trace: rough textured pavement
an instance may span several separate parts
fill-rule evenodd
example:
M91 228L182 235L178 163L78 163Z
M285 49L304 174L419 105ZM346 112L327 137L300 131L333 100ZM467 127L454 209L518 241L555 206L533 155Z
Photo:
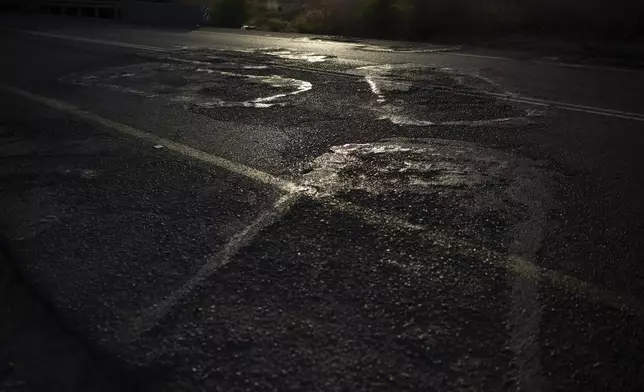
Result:
M35 319L30 338L14 338L17 327L4 331L0 386L8 390L85 390L99 384L106 390L340 390L626 391L643 388L642 221L642 174L639 154L642 144L641 71L570 66L427 46L396 51L392 43L337 43L302 37L199 31L164 31L25 18L7 19L0 43L5 60L0 65L0 194L3 255L49 316ZM28 341L57 342L40 359L30 353ZM59 372L43 371L58 358L66 358Z

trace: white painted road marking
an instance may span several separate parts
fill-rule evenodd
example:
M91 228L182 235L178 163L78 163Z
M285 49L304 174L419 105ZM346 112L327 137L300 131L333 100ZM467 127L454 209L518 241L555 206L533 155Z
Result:
M158 321L170 313L175 306L195 289L200 286L202 282L221 268L228 264L242 248L250 244L257 235L264 229L277 221L286 214L295 203L303 194L292 192L283 196L270 208L261 214L240 232L232 237L222 250L218 252L207 260L195 275L194 275L178 289L160 302L144 311L130 323L118 338L126 342L135 340L142 334L154 327Z
M517 96L487 92L482 92L482 94L498 97L500 99L521 103L525 103L538 106L550 107L595 114L639 121L644 121L644 114L608 109L594 107L583 105L567 103L564 102Z
M131 137L148 142L152 145L162 145L169 150L280 189L287 193L273 207L264 212L249 225L230 239L223 249L207 260L196 274L191 277L184 285L157 304L145 310L128 324L118 337L125 342L136 340L140 334L152 328L180 302L206 279L232 260L243 247L251 243L264 229L284 216L301 196L318 197L311 189L266 173L151 134L79 109L72 104L30 93L15 87L0 85L0 89L105 127L118 135ZM621 295L556 271L542 269L520 254L532 252L529 250L516 255L502 255L492 258L501 266L516 276L513 291L513 310L518 311L527 308L534 311L540 308L536 293L539 279L543 279L557 288L638 316L644 316L644 307L638 298ZM539 317L529 317L520 312L510 316L516 333L512 336L516 343L520 341L528 344L517 351L518 376L527 382L538 379L539 364L534 332L539 329ZM393 217L389 219L383 214L337 199L336 206L342 210L349 211L362 219L400 231L407 230L423 230L425 240L436 243L430 229L406 223L404 219ZM447 236L445 240L449 248L477 249L472 245ZM490 252L482 249L477 252Z
M107 127L125 135L166 146L171 150L278 188L287 192L269 209L261 214L250 224L231 238L221 251L206 260L197 273L190 277L180 288L149 308L145 309L136 317L126 324L117 337L125 344L135 341L144 333L154 327L208 278L233 260L242 248L250 244L266 228L288 213L297 200L306 194L302 191L307 189L255 169L214 156L199 150L163 139L125 125L85 112L67 103L39 96L13 87L0 86L7 91ZM511 255L501 264L513 273L510 320L513 326L510 345L515 352L516 377L519 387L528 391L539 391L540 369L538 335L540 329L541 307L538 298L539 276L550 277L528 259ZM336 204L377 226L390 226L398 231L402 228L417 230L426 228L409 224L402 219L377 213L351 203L340 201ZM641 314L642 307L639 301L632 302L630 308L622 298L604 290L594 288L593 292L580 291L585 294L595 294L590 298L606 303L617 298L618 302L610 304L619 308ZM566 283L561 286L574 292L579 286L590 285L567 276ZM538 245L526 250L511 250L519 254L531 257ZM426 240L434 242L441 237L426 231ZM445 244L449 249L457 243L446 235ZM542 237L528 230L527 235L531 238ZM542 223L527 226L541 229ZM472 249L471 245L464 243L463 249ZM515 240L525 244L525 238ZM526 233L522 232L519 237L526 237Z
M238 163L193 148L134 128L79 109L75 106L65 102L36 95L14 87L4 85L0 85L1 89L67 113L103 126L119 135L124 135L149 142L153 145L162 145L166 149L194 159L265 184L270 185L287 192L298 192L307 189L289 181L281 179L272 175Z
M91 122L104 126L118 136L127 136L146 141L155 146L161 146L166 149L245 177L258 182L275 187L286 193L271 208L264 212L250 224L237 234L232 237L222 250L207 260L197 273L188 280L185 284L162 301L151 308L143 312L123 334L122 339L126 340L135 339L142 333L150 329L162 318L169 313L178 302L200 285L202 281L224 265L228 264L238 251L253 240L262 230L279 219L283 215L287 213L292 205L305 193L311 193L310 189L276 177L264 172L207 153L151 134L110 120L79 109L73 105L58 100L42 97L11 86L0 85L1 89Z
M256 169L227 160L197 149L177 143L84 111L68 103L30 93L15 87L0 85L0 89L66 113L103 126L112 131L117 135L123 135L146 141L153 145L162 145L167 149L185 156L240 175L267 185L273 186L289 194L295 193L317 198L317 193L310 188L274 176ZM542 277L555 287L562 289L573 294L578 294L589 300L595 301L622 311L644 317L644 304L636 297L620 294L555 270L550 270L534 266ZM433 238L431 228L410 223L401 218L387 216L349 202L322 197L320 201L326 201L325 205L356 215L368 222L380 224L401 230L422 230L429 233L427 240L441 245L440 240ZM505 269L519 275L524 275L527 270L523 260L520 265L497 254L494 259ZM472 245L456 238L445 238L442 245L463 248L470 247L478 249L477 253L487 253L494 255L493 251L483 248L479 245ZM534 276L531 269L527 277Z
M600 115L629 120L640 121L644 121L644 114L581 105L562 102L501 94L481 92L479 93L497 97L500 99L537 106L548 107L552 107L564 110ZM121 42L70 36L45 32L26 30L10 30L12 31L35 35L81 42L94 43L160 52L166 52L176 50L172 48L163 48L141 45L132 44ZM497 59L507 59L502 57L484 56L458 53L456 55ZM449 90L456 94L474 95L476 93L466 92L462 93L456 90ZM307 68L299 67L300 70L305 70L311 72L318 72L318 70ZM455 55L453 52L438 52L442 55ZM357 77L357 75L346 73L345 75L353 77ZM214 33L224 35L232 35L227 33ZM333 72L333 74L339 75L341 72ZM284 38L270 37L277 39L282 39ZM587 66L584 68L589 68L592 66Z
M542 107L550 107L570 111L579 112L617 118L644 122L644 114L614 110L588 106L548 100L524 97L518 95L502 94L484 91L460 91L453 89L438 87L428 87L431 89L448 92L453 94L479 97L484 96L492 96L502 100Z
M523 179L513 183L508 192L513 201L519 204L525 209L526 219L513 225L509 230L508 263L514 266L514 271L508 275L512 291L509 321L512 326L509 345L514 353L515 382L518 391L537 392L542 391L540 345L539 338L543 309L539 294L542 272L533 262L542 246L547 219L546 214L548 201L551 200L543 175L538 171L521 166L514 170L514 176Z
M531 62L538 65L545 65L562 67L567 68L573 68L593 70L597 70L615 72L625 72L629 73L644 72L640 69L623 68L607 66L602 66L579 64L559 62L552 62L536 60Z
M133 44L122 42L113 41L98 39L71 36L52 33L47 32L24 30L10 30L12 31L34 35L75 41L79 42L92 43L96 43L106 45L153 51L160 52L166 52L172 49L164 49L162 48L144 45Z

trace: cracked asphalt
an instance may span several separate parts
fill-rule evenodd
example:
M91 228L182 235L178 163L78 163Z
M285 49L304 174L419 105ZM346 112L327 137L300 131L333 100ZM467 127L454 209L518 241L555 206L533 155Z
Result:
M2 281L4 314L9 326L1 331L0 390L134 391L223 390L634 391L644 388L643 209L644 176L639 155L643 144L642 71L548 63L509 52L385 42L340 42L301 36L218 30L159 30L51 18L3 16L0 71L0 223L3 265L13 278Z

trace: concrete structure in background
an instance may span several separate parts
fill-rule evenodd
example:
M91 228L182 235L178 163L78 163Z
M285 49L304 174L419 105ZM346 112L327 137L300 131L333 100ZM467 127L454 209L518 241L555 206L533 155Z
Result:
M130 23L152 25L194 27L202 24L208 19L209 13L207 5L202 1L183 2L175 1L133 1L111 0L33 0L21 2L13 0L0 0L0 5L3 9L15 11L34 12L65 16L94 18L115 19Z

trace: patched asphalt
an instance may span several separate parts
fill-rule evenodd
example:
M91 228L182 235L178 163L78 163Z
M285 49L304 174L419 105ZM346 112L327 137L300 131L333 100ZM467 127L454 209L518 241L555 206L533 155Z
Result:
M14 263L71 332L101 355L117 358L107 373L119 372L141 390L627 390L644 383L641 377L642 316L641 284L641 172L638 167L641 122L569 112L500 98L516 93L512 83L487 77L488 71L415 63L410 51L397 63L377 63L372 56L358 61L305 49L303 39L290 49L271 44L240 50L204 46L205 37L163 53L10 33L3 34L0 45L13 61L1 64L2 83L76 108L57 110L3 90L0 130L2 233ZM235 174L210 160L125 135L118 127L128 127L239 166ZM272 175L293 186L278 189L266 179ZM79 111L106 119L102 123L78 116ZM149 42L158 32L141 30ZM261 176L243 174L258 169Z

